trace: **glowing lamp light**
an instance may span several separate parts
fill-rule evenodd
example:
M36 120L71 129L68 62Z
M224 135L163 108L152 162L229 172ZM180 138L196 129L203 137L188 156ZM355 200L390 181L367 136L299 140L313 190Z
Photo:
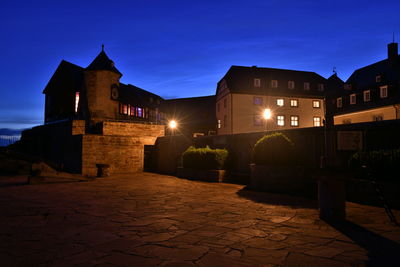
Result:
M174 120L169 121L169 125L168 123L169 127L169 128L174 129L177 127L177 122Z
M268 120L269 119L271 118L272 114L270 109L268 108L266 109L264 109L263 115L264 119Z

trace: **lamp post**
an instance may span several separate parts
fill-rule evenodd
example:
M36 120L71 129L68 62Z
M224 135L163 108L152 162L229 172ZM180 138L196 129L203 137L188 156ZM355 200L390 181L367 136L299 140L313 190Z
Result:
M267 131L267 123L270 118L271 118L272 114L271 110L269 108L265 108L267 109L264 109L263 113L263 117L265 120L265 131Z

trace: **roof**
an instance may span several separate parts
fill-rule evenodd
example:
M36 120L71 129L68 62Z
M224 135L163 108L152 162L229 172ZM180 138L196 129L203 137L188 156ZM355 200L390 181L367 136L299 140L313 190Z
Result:
M126 85L122 83L120 83L119 90L119 95L118 100L123 103L132 105L136 106L140 106L139 107L144 105L148 107L154 108L158 106L163 100L161 97L138 87L130 84Z
M395 82L400 80L400 55L398 55L396 60L395 60L397 64L393 64L392 62L387 59L377 62L359 69L355 70L345 83L350 83L355 91L367 89L372 86L376 87L376 81L375 79L377 75L382 75L382 82L388 83Z
M298 96L323 96L324 92L318 90L318 84L326 84L326 79L314 72L282 69L258 67L232 66L231 67L220 82L218 84L225 80L230 92L234 93L253 94L258 94ZM295 89L288 89L288 81L295 81ZM271 86L271 80L278 80L278 88L272 88ZM256 78L260 79L260 87L254 87L254 81ZM310 90L304 90L304 82L310 82Z
M216 95L211 95L209 96L196 97L186 98L182 98L165 100L162 104L160 108L163 112L167 113L171 118L177 119L181 122L188 124L210 124L215 125L216 121L215 114L215 105Z
M85 69L72 63L62 60L49 82L43 91L44 95L54 90L79 90L82 88L84 77L84 71L91 67L96 68L96 64L102 60L101 58L96 62L100 55ZM118 100L125 104L129 104L137 106L157 107L163 100L161 97L138 87L130 84L126 85L127 84L120 83L119 88L119 93ZM93 65L95 66L92 66L93 63L97 63ZM106 56L102 50L102 52Z
M86 69L87 70L108 70L117 73L122 76L122 75L115 66L113 61L110 59L109 58L104 51L103 49L99 54L93 61Z
M43 91L44 95L49 92L60 87L59 85L61 84L66 87L69 85L74 88L79 89L83 81L83 68L79 66L64 60L62 60L51 78ZM59 81L63 81L60 84Z

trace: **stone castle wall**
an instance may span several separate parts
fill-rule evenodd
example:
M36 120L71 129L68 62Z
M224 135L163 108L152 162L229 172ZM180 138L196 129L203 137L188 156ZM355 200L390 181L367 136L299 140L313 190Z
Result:
M23 132L21 140L21 148L27 153L37 156L42 159L51 162L61 170L76 173L81 173L85 176L97 176L97 168L96 164L108 164L110 173L126 173L142 171L144 163L144 145L154 145L157 138L164 135L164 125L155 125L125 122L103 122L101 130L102 134L94 134L86 133L85 121L81 120L71 120L39 126Z
M97 176L97 168L96 164L107 164L110 166L109 173L126 173L142 171L143 169L143 144L138 138L126 136L112 136L92 135L83 135L82 144L82 174L86 176Z

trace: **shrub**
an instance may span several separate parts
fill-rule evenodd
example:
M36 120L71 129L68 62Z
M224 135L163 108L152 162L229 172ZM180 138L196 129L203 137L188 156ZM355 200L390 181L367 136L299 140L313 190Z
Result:
M392 150L379 150L364 152L357 152L353 154L349 161L349 166L354 170L360 170L365 165L371 173L376 177L373 178L378 179L376 178L387 180L387 179L391 180L397 175L400 170L400 149L396 149ZM367 174L363 172L362 174L364 177L359 178L367 178Z
M186 168L199 169L203 170L212 169L222 169L225 167L225 163L228 156L228 151L225 149L212 149L207 146L204 148L196 148L191 145L182 155L182 159L183 167Z
M294 146L293 142L285 135L281 133L273 133L275 134L266 135L257 141L253 149L252 157L253 163L261 165L268 165L270 166L277 165L281 166L286 165L293 165L296 159L295 153Z

